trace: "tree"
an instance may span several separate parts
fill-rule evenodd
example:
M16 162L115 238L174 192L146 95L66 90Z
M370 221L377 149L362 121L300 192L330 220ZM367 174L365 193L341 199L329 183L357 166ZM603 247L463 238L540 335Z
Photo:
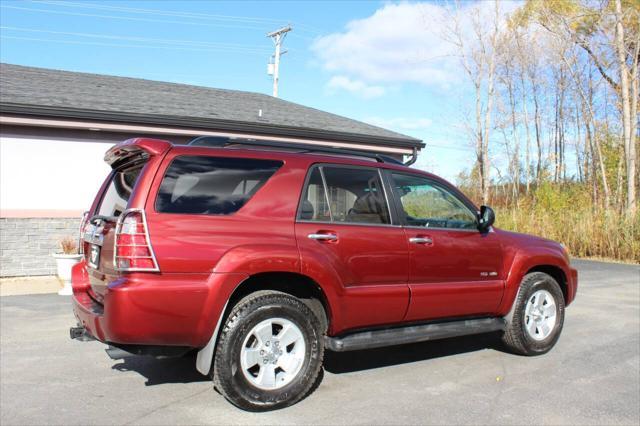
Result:
M614 0L615 34L614 44L617 55L619 78L619 90L620 94L623 126L623 134L625 151L627 175L627 212L631 215L635 215L636 211L636 151L635 138L637 118L638 90L638 66L640 42L640 21L636 13L634 22L638 24L635 37L629 39L625 38L625 27L621 0Z
M487 23L483 19L485 14L481 12L482 2L471 10L471 19L472 39L467 38L468 33L461 23L460 9L459 7L448 17L451 24L444 36L446 40L454 45L462 66L473 87L475 100L475 122L472 130L475 140L476 164L479 176L478 183L483 203L488 203L490 196L490 173L489 142L491 131L491 121L495 90L496 58L498 51L500 9L499 2L494 0L492 5L491 22Z
M607 84L617 99L624 152L626 176L626 192L625 209L630 216L635 216L637 209L636 187L637 183L637 152L636 139L638 116L638 73L640 41L640 3L633 0L613 0L603 3L592 3L584 0L544 1L528 0L518 14L518 21L524 25L534 22L539 24L557 37L570 42L583 51ZM606 175L602 173L604 190L607 191ZM603 158L599 153L600 169L603 169ZM595 116L591 107L589 113L593 121ZM595 137L597 149L601 151L600 147Z

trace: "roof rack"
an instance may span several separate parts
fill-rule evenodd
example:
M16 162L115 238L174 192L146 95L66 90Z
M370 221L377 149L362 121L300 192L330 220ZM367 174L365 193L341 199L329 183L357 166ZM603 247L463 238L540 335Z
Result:
M300 152L313 153L326 153L340 155L345 155L369 158L373 159L381 163L388 163L402 165L410 165L414 163L417 158L417 149L414 147L412 156L410 160L404 163L390 156L382 154L376 154L369 151L365 151L335 147L327 147L308 145L310 144L285 142L270 140L258 140L246 138L235 138L215 136L201 136L190 141L188 145L193 146L212 147L223 148L236 145L254 147L268 147L299 150Z

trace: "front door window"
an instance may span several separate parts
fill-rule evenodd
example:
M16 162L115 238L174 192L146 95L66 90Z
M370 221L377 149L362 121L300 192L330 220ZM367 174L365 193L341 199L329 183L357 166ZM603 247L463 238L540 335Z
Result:
M471 209L444 187L422 177L403 174L393 173L394 189L401 204L406 225L416 227L454 229L477 229L477 221L476 216Z

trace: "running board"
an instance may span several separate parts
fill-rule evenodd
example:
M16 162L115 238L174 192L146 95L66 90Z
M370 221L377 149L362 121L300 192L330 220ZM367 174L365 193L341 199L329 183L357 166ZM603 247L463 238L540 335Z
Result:
M378 330L358 332L341 337L333 337L325 336L325 347L330 350L338 352L358 350L405 344L446 338L467 335L486 333L505 329L506 324L503 318L482 318L478 319L461 320L402 327Z

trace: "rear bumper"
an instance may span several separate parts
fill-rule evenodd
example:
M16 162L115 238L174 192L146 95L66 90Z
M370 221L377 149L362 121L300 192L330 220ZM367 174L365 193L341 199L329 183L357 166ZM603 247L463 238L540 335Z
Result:
M92 299L89 292L89 282L85 264L83 261L73 268L73 310L79 325L85 328L90 335L103 342L126 345L155 345L199 347L206 345L212 334L227 299L239 283L246 277L242 274L161 274L149 273L129 274L110 282L101 305Z

